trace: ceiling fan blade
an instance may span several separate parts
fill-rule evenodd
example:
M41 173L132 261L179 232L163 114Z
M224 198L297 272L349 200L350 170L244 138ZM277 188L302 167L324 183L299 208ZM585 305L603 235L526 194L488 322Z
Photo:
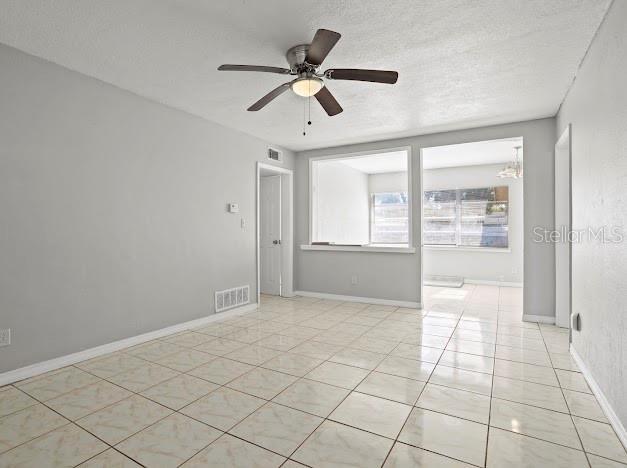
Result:
M290 74L290 70L285 68L268 66L242 65L225 64L218 67L218 71L241 71L264 72L282 74Z
M256 102L247 109L249 111L257 111L261 109L277 97L289 89L293 81L292 82L288 82L281 85L271 91Z
M341 80L349 80L373 82L381 83L394 84L397 82L399 72L393 71L359 69L330 69L325 72L325 76L330 79Z
M305 61L312 65L320 65L334 46L339 40L341 36L339 33L324 29L318 29L309 47Z
M315 95L315 97L324 109L329 116L333 116L343 112L342 108L326 86L323 86Z

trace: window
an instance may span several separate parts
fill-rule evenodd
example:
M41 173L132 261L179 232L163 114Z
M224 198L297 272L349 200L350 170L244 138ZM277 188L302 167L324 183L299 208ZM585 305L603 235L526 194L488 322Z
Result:
M321 245L351 246L373 246L408 247L411 239L411 217L409 189L409 149L402 148L383 152L350 155L310 160L311 180L311 243Z
M407 244L409 228L408 225L408 193L404 191L402 192L389 192L373 193L371 196L371 217L370 240L370 244Z
M425 191L423 207L424 217L424 230L423 241L425 245L441 245L475 247L508 248L508 235L509 191L507 186L491 187L466 189Z

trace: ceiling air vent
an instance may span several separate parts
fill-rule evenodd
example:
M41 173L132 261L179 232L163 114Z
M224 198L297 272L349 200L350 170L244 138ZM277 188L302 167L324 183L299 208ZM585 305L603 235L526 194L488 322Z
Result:
M282 152L273 148L268 148L268 151L267 156L269 160L280 162L282 161Z

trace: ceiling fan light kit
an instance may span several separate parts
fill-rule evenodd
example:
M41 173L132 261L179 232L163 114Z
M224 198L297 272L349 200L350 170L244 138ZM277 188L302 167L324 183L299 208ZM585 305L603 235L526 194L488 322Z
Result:
M289 89L299 96L309 98L314 96L328 115L333 116L341 113L343 109L328 89L324 80L343 80L373 82L391 84L396 83L399 74L395 71L356 69L330 69L320 73L318 69L326 57L341 37L339 33L324 29L318 29L311 44L303 44L292 47L286 52L286 58L290 68L267 66L243 65L221 65L217 70L224 71L251 71L290 75L298 77L292 81L282 84L267 94L248 108L248 111L258 111L284 92Z

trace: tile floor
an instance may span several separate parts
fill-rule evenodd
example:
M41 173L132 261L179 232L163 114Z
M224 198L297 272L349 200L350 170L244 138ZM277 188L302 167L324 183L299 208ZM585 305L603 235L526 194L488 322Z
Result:
M425 288L425 310L302 298L286 299L264 297L259 310L150 342L0 388L0 466L163 467L185 466L256 467L467 467L627 467L627 454L568 352L568 334L561 328L521 322L521 289L469 285L461 289Z

